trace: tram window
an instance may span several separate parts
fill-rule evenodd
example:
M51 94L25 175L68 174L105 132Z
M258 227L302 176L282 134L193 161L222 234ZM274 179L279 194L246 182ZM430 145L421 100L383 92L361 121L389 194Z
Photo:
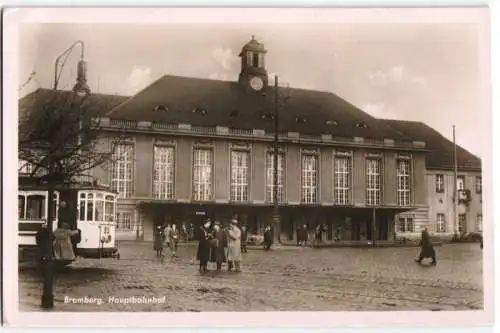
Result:
M79 220L84 221L85 219L85 203L86 203L83 199L81 202L80 200L79 215Z
M25 217L25 203L26 199L25 196L21 195L19 195L18 198L18 215L19 219L24 219Z
M39 220L45 218L45 197L41 195L32 195L27 197L27 214L26 218L30 220Z
M94 202L93 204L94 197L92 193L88 193L87 196L87 221L93 221L94 219Z
M103 199L99 200L96 199L95 204L96 204L95 209L95 220L98 221L102 221L103 219L104 202L101 200Z
M107 201L105 203L105 221L109 222L113 222L113 210L114 212L113 206L113 202Z

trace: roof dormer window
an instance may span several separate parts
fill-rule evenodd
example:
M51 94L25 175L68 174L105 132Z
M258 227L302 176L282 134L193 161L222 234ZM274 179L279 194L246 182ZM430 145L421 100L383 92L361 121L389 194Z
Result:
M166 105L160 104L161 105L157 105L154 109L156 111L163 112L168 111L168 107Z
M266 120L270 120L274 119L274 115L271 113L262 113L260 117L262 118L260 119Z
M337 126L338 124L338 122L333 120L327 120L325 123L326 125L331 126Z
M232 118L236 118L239 114L239 111L238 110L234 110L232 111L231 111L229 115L231 119Z
M356 128L368 128L367 124L363 122L359 122L355 124Z
M199 107L195 107L192 111L193 113L197 113L202 115L206 115L207 114L207 110L203 108Z
M296 118L296 122L300 124L306 124L307 122L306 118L302 117L300 117L300 116Z

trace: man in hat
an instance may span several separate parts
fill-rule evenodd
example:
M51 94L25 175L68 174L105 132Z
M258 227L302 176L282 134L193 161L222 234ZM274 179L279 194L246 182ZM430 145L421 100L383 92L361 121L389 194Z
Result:
M241 251L242 253L246 253L247 251L247 244L248 234L247 227L246 225L242 225L241 230Z
M199 260L199 269L200 273L204 273L208 271L207 267L210 256L212 235L210 230L211 222L208 218L200 228L198 234L198 245L196 259Z
M222 268L222 263L226 261L226 256L225 249L227 246L227 239L226 234L218 221L215 221L213 228L213 241L214 243L212 248L210 261L215 262L217 267L217 271L220 272Z
M228 238L228 253L227 257L228 263L228 271L232 270L234 266L236 272L240 272L241 270L240 264L241 260L241 231L238 226L238 221L232 218L230 228L229 226L227 234Z

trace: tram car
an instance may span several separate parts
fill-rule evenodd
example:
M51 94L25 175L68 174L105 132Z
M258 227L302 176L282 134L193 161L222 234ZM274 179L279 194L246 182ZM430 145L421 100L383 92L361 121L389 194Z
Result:
M55 189L51 206L48 202L48 192L46 187L40 186L20 185L18 193L18 233L19 259L23 261L36 258L37 250L36 234L47 222L47 215L48 209L53 209L53 231L57 228L60 219L59 215L64 214L64 220L69 224L70 228L79 232L72 240L77 258L110 258L119 256L115 241L115 235L117 195L106 187L95 184L79 184L68 187Z

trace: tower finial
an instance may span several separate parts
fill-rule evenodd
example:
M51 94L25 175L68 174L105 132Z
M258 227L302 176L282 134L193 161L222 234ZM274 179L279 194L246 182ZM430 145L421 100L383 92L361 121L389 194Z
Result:
M255 40L255 35L251 35L252 40Z

